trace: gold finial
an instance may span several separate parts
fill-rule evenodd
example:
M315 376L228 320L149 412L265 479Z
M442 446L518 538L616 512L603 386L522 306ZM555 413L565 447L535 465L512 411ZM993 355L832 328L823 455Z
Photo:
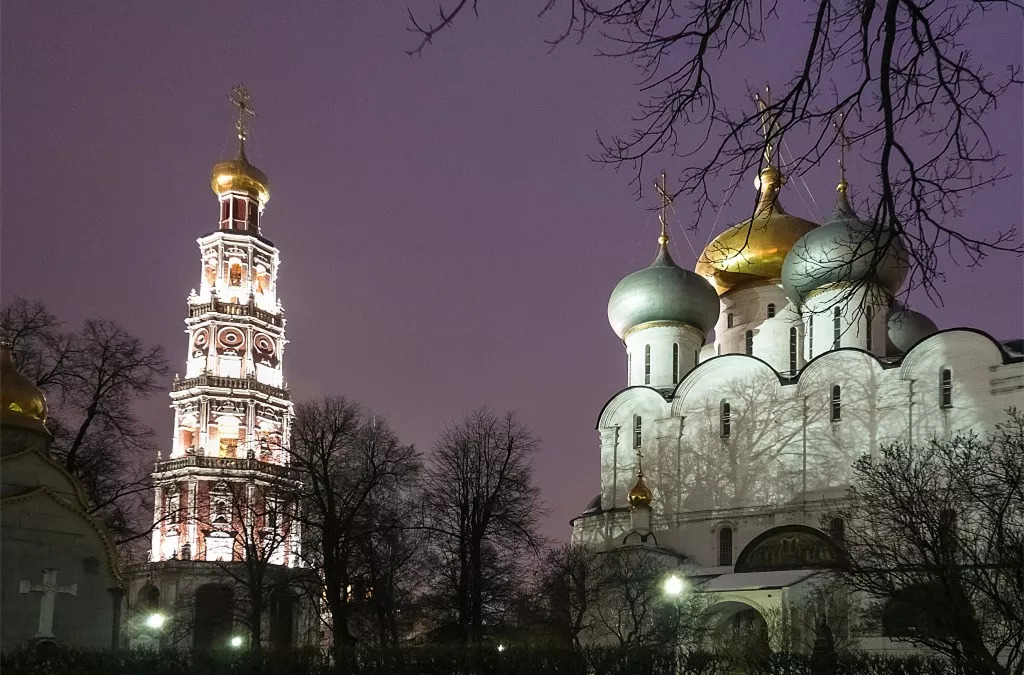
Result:
M232 88L232 92L228 97L229 101L238 108L238 118L235 125L237 135L240 145L240 151L244 154L244 144L247 139L248 133L248 127L247 118L250 116L255 117L255 113L251 106L251 96L247 88L243 83Z
M850 145L850 141L845 132L845 115L841 110L838 114L838 119L833 124L837 131L837 136L839 141L840 153L839 159L840 179L836 189L841 193L845 193L848 188L848 184L845 174L845 155Z
M762 135L765 143L763 154L766 165L771 167L775 148L773 142L778 135L778 126L776 114L770 112L771 104L770 88L767 84L764 90L764 97L755 91L754 98L757 104L761 122Z
M659 219L661 230L658 242L663 248L667 246L669 239L667 232L667 225L668 211L673 202L672 197L667 191L666 178L666 173L662 171L658 180L655 185L656 190L661 198L661 205L659 209Z

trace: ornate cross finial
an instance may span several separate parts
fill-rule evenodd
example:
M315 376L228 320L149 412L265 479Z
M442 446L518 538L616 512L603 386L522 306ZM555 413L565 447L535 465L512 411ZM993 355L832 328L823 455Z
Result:
M756 101L761 119L762 135L765 143L764 152L765 164L771 166L774 152L774 147L773 143L774 137L778 135L778 127L776 115L769 111L771 106L770 87L766 84L763 98L759 93L755 92L754 99Z
M638 468L637 475L641 477L643 476L642 466L642 462L643 454L640 448L637 448L635 452L637 459L637 464Z
M839 141L840 153L839 159L840 177L840 181L837 187L838 191L842 192L846 192L848 185L845 175L845 155L850 146L850 141L848 137L845 133L845 112L839 111L837 120L833 124L837 131L837 136Z
M669 240L667 232L667 225L668 211L673 202L672 197L667 191L666 178L664 170L655 185L656 190L661 198L661 205L659 209L659 220L661 228L661 232L658 241L661 246L666 246Z
M251 106L251 96L244 84L234 86L228 98L230 102L238 108L238 118L235 125L239 141L243 144L247 138L248 132L248 127L247 120L248 116L256 116Z

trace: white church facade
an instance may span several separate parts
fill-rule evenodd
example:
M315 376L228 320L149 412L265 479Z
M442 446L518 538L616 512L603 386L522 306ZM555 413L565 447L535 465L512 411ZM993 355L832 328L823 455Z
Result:
M606 402L596 421L600 442L600 493L573 522L573 541L604 550L641 545L671 558L711 596L722 625L761 622L807 604L820 582L819 567L841 547L844 522L826 517L843 498L856 459L894 442L916 444L966 431L986 434L1005 418L1009 406L1024 406L1024 360L1019 343L1001 344L980 330L961 328L939 331L927 317L895 303L909 266L899 238L858 219L848 201L846 180L840 181L834 213L821 226L785 212L780 202L783 174L769 162L755 181L760 196L753 217L719 234L700 255L695 271L680 268L670 256L663 207L662 232L653 264L624 278L611 293L607 317L626 349L626 386ZM884 649L891 644L881 637L843 634L836 637L865 649Z

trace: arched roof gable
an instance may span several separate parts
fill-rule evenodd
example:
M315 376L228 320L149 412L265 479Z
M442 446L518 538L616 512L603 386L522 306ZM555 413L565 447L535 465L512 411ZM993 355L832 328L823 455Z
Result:
M951 346L974 348L980 357L989 359L992 364L1003 364L1023 361L1020 357L1010 356L991 335L981 330L970 328L952 328L939 331L923 338L913 345L902 358L900 372L900 379L913 379L915 372L933 357L941 356L944 350Z
M780 384L786 380L766 362L754 356L738 354L727 354L708 359L689 372L677 386L672 399L672 411L674 415L680 414L695 390L699 391L704 386L714 386L727 380L742 378L760 377L771 379Z
M628 402L637 401L643 401L662 406L667 408L667 401L664 395L654 388L646 386L631 386L619 391L605 403L600 412L596 428L600 429L609 426L615 415L622 406Z

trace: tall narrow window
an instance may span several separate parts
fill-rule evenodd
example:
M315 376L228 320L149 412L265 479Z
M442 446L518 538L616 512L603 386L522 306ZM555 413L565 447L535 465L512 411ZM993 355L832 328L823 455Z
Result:
M674 342L672 352L672 365L673 377L672 381L674 384L678 382L679 370L679 345Z
M752 330L747 330L745 333L745 352L748 356L753 354L753 337L754 335Z
M732 328L734 324L734 318L732 313L728 313L727 316L727 326L728 328Z
M808 357L813 359L814 353L814 314L812 313L809 318L808 336L809 348Z
M845 545L845 526L843 518L837 517L836 518L832 518L829 524L829 536L835 543L841 547Z
M650 345L645 345L645 372L644 381L645 385L649 385L651 381L651 349Z
M628 352L627 357L627 381L632 383L632 354Z
M633 445L634 449L640 448L642 443L642 417L639 415L635 415L633 419Z
M693 362L695 368L699 363L699 350L695 349L693 353L694 357L694 361Z
M952 407L952 374L950 369L945 368L940 371L940 404L942 408L948 408Z
M798 359L797 349L798 345L798 332L796 327L791 327L789 333L789 356L790 372L794 373L797 371Z
M723 527L719 532L719 566L729 566L733 564L733 530L729 527Z
M838 422L841 418L841 389L840 385L834 385L831 390L831 409L830 418L832 422Z
M841 329L841 316L840 307L835 307L833 315L833 349L837 349L840 347Z
M873 345L873 316L874 314L873 307L869 306L865 308L866 328L866 347L869 352L872 351Z
M769 303L767 307L767 318L774 318L776 313L776 309L775 304Z
M720 405L720 432L723 439L729 438L731 434L731 407L729 402L723 400Z
M249 212L249 221L251 228L255 229L258 228L259 222L259 208L257 204L253 203L250 207Z
M221 202L221 221L224 222L228 221L230 218L230 200L226 199Z

